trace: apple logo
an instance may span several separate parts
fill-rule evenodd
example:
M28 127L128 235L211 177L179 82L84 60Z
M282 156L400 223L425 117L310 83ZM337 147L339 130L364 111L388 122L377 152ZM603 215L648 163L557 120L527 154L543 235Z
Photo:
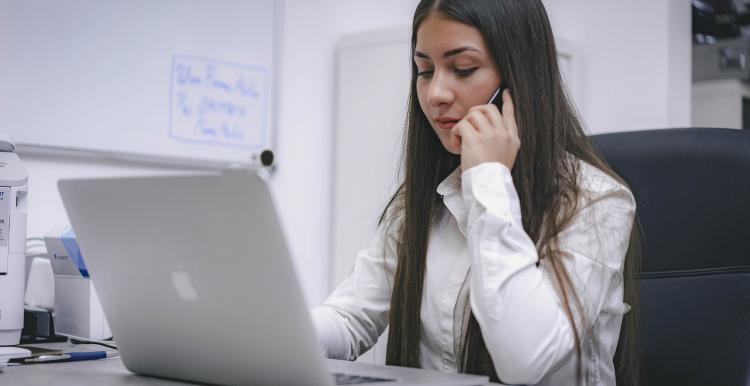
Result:
M197 292L192 284L190 276L188 272L184 271L182 267L178 267L177 271L172 272L172 282L175 289L177 293L180 298L186 301L196 301L198 296Z

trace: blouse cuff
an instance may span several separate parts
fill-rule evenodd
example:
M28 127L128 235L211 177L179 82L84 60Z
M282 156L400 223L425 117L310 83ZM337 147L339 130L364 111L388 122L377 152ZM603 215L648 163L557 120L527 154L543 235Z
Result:
M311 312L313 322L325 355L329 358L347 360L352 360L356 359L356 355L352 352L351 347L347 338L345 328L341 324L338 315L332 310L326 306L321 306L313 309Z
M520 203L513 182L510 170L504 165L498 162L486 162L465 170L462 174L462 189L464 201L469 209L467 220L467 229L473 225L481 214L486 211L495 218L505 218L512 221L516 224L522 225Z

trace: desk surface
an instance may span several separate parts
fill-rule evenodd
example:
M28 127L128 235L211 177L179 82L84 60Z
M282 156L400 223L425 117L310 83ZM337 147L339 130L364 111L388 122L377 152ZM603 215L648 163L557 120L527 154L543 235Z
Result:
M0 384L19 386L79 386L83 384L120 386L121 385L187 385L188 383L144 376L135 375L127 370L119 357L96 360L65 363L13 366L4 368L0 374Z
M82 384L103 385L188 385L189 383L145 376L139 376L126 369L119 357L104 359L62 363L51 363L3 367L0 376L0 385L29 386L78 386ZM101 346L79 345L78 348L101 349ZM68 344L57 344L55 345L45 345L46 347L61 346Z
M126 369L119 357L103 359L62 363L51 363L15 366L1 367L0 380L0 385L17 385L21 386L42 385L79 386L83 384L110 385L177 385L186 384L181 382L136 375ZM63 342L59 343L39 344L35 346L53 349L61 349L65 351L86 351L97 350L114 351L98 345L86 344L75 345Z
M0 375L0 384L24 386L46 386L50 385L63 386L79 386L83 383L87 384L112 385L181 385L186 383L136 375L127 370L119 357L105 359L64 363L11 366L3 369Z

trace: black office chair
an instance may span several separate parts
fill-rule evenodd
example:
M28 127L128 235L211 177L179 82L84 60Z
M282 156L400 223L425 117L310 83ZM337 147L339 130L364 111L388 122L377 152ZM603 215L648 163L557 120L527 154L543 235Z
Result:
M646 385L701 385L750 386L750 130L695 128L682 128L603 134L591 137L617 173L627 181L635 196L643 232L643 251L640 285L642 373Z

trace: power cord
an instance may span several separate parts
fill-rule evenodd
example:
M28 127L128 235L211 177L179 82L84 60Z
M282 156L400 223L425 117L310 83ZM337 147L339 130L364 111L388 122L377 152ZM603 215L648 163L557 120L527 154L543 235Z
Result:
M77 336L64 333L55 333L61 336L67 337L70 343L75 344L94 344L117 350L119 348L109 343L115 343L109 338L102 341L89 339Z

